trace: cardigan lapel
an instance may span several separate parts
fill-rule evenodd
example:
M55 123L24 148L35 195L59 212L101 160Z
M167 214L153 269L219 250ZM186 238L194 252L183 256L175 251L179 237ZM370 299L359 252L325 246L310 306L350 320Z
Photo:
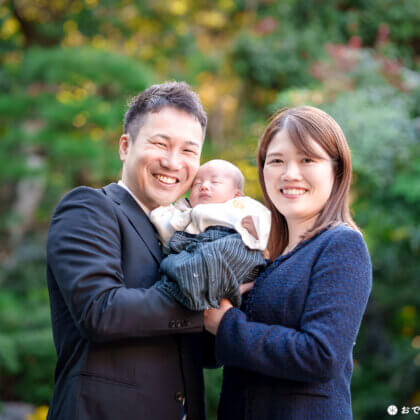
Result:
M160 263L162 256L162 252L159 243L157 233L150 220L143 210L136 202L130 194L130 193L120 186L115 183L112 183L102 188L106 195L109 195L114 202L118 204L133 226L136 231L158 263Z

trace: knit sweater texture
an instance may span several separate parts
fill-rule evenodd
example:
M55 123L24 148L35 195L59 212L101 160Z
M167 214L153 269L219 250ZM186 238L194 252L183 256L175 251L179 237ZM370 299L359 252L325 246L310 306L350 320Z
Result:
M217 361L225 366L218 419L299 420L311 419L336 420L347 420L352 418L350 384L353 367L353 349L372 286L372 270L369 254L362 236L344 224L324 230L300 245L287 254L279 256L257 279L242 308L232 308L226 312L218 328L215 348Z

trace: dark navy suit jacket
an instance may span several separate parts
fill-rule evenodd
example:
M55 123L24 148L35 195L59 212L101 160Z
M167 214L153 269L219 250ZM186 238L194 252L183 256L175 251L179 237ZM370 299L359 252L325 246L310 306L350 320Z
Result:
M53 334L58 357L55 376L55 387L48 418L60 420L109 419L144 419L181 420L182 400L186 397L189 420L204 418L201 342L203 323L202 312L189 312L153 285L159 277L159 264L162 257L156 234L148 218L127 191L115 183L98 190L82 187L73 190L62 199L55 212L50 227L47 246L47 273L51 307Z
M216 359L225 366L219 413L219 420L253 419L258 420L348 420L352 418L350 387L353 364L352 352L371 288L372 280L370 258L362 236L357 232L343 225L322 232L301 244L289 253L278 257L257 280L249 295L243 311L233 308L226 313L220 324L216 338Z

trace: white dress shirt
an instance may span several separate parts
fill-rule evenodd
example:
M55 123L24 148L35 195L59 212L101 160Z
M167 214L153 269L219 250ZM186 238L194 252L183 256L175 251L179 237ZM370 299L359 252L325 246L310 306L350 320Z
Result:
M149 218L150 218L150 216L151 210L146 207L134 194L126 185L122 180L120 180L118 181L118 185L119 185L125 189L133 198L136 202Z

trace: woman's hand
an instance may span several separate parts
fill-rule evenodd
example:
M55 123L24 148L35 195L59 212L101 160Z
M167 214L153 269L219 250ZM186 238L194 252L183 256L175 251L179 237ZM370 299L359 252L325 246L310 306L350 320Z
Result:
M240 291L241 295L248 292L249 291L254 287L255 281L246 283L240 285Z
M215 308L209 309L204 311L204 325L205 329L214 335L216 335L220 323L224 315L229 309L233 307L230 301L226 299L222 299L220 302L220 308ZM255 282L251 282L240 285L240 291L242 295L247 292L253 288Z
M220 302L220 308L215 308L209 309L204 311L204 325L205 329L211 333L211 334L216 335L220 322L224 315L229 309L233 307L229 300L223 298Z

